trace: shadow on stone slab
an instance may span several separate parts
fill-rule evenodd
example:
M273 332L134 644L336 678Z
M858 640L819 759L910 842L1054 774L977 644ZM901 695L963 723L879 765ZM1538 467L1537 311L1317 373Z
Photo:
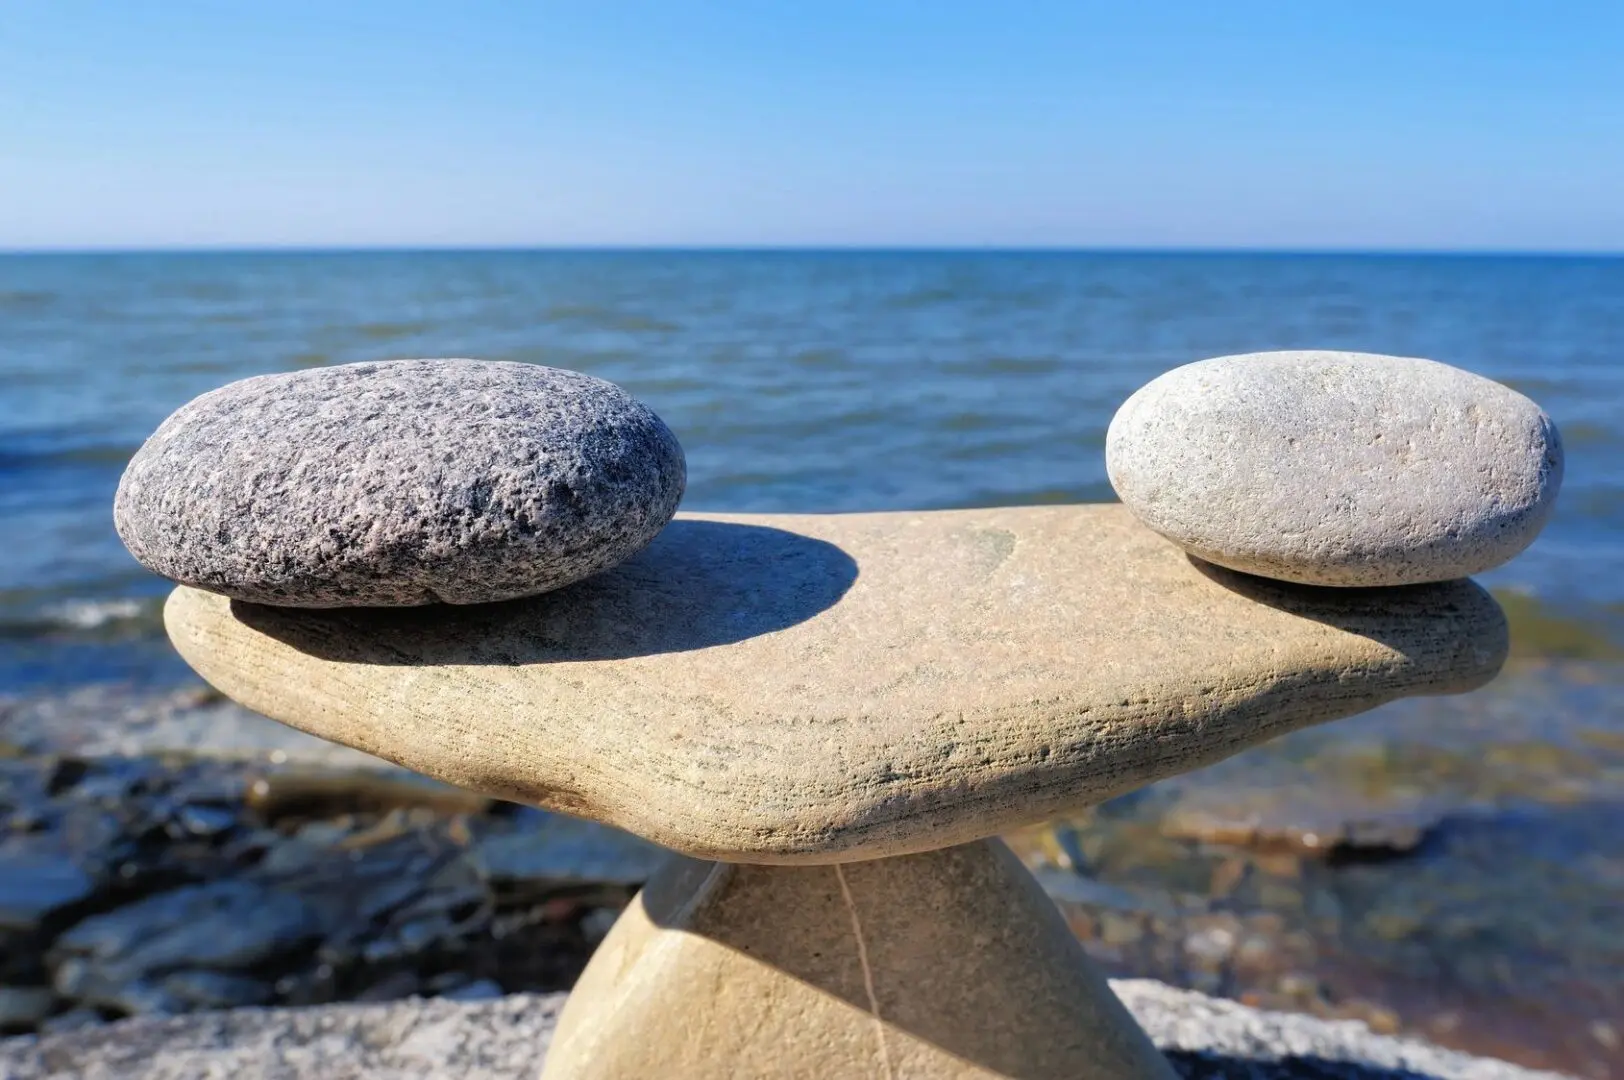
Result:
M1509 626L1503 609L1489 592L1470 579L1418 585L1382 587L1335 587L1295 584L1234 571L1186 554L1189 563L1209 580L1257 603L1373 640L1402 653L1417 641L1416 621L1423 618L1436 621L1450 619L1476 631L1456 635L1461 647L1480 655L1458 666L1463 670L1490 670L1478 685L1487 684L1503 665L1510 651ZM1437 692L1454 693L1471 687L1451 687Z
M566 588L524 599L485 605L306 610L232 601L232 614L244 624L320 660L376 665L520 665L574 661L612 660L716 647L778 631L810 619L838 602L858 577L857 563L832 543L780 529L732 522L676 519L643 552L617 567Z

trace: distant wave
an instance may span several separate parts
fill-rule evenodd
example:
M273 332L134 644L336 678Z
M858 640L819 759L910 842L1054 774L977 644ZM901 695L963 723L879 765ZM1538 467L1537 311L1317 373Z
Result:
M0 443L0 468L11 470L37 469L41 470L64 467L112 465L122 467L137 451L139 445L115 444L86 445L40 451L30 449L10 448Z
M32 610L13 613L0 612L0 637L15 639L51 637L98 639L154 636L162 633L161 598L118 598L114 599L69 599L54 602Z

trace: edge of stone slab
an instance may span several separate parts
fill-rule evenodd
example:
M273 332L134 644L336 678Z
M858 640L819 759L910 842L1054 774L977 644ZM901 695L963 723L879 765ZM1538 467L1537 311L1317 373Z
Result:
M327 1080L535 1080L567 994L517 995L471 1003L413 998L382 1004L223 1011L163 1019L144 1018L46 1036L0 1039L0 1080L81 1077L90 1080L186 1080L235 1075L281 1080L319 1076ZM1439 1048L1419 1041L1374 1035L1362 1023L1267 1012L1147 980L1113 980L1112 986L1185 1080L1287 1080L1307 1074L1328 1080L1565 1080L1561 1076Z

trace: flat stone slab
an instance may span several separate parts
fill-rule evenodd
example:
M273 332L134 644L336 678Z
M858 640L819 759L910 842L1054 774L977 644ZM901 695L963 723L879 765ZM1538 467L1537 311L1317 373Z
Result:
M1201 361L1168 371L1132 395L1113 418L1107 438L1107 468L1115 491L1147 524L1202 558L1238 570L1289 581L1334 586L1386 586L1446 580L1483 572L1511 559L1535 539L1552 510L1563 475L1563 449L1555 424L1533 401L1504 385L1463 370L1425 359L1342 352L1304 351L1248 354Z
M1471 581L1380 590L1319 589L1256 579L1197 562L1115 505L812 516L679 516L648 549L618 568L561 591L507 604L462 608L309 611L247 604L180 587L166 605L168 633L183 656L205 679L242 704L291 725L470 789L604 821L697 857L750 862L834 862L938 849L1030 824L1209 762L1305 725L1352 714L1404 695L1469 691L1492 678L1506 655L1507 629L1496 601Z
M295 1009L241 1009L165 1019L139 1019L41 1038L0 1039L0 1076L10 1080L197 1080L202 1077L247 1077L268 1080L535 1080L545 1059L565 995L517 995L473 1004L415 998L378 1005L345 1005ZM1260 1011L1146 980L1115 980L1112 987L1184 1080L1547 1080L1560 1076L1449 1051L1421 1042L1373 1035L1363 1024Z
M246 600L302 607L393 606L501 601L558 588L614 565L641 548L671 519L685 487L685 464L679 443L655 413L613 384L581 373L529 364L459 359L429 359L350 364L246 378L202 395L173 413L134 455L120 483L113 512L118 532L137 561L167 578Z

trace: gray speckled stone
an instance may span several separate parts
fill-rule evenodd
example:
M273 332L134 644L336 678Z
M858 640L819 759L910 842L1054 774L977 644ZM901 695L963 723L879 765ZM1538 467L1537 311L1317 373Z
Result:
M1167 372L1130 397L1113 419L1106 439L1110 482L1133 513L1153 529L1202 559L1241 571L1292 582L1336 586L1388 586L1447 580L1481 572L1510 560L1532 542L1549 515L1561 482L1564 455L1556 427L1534 402L1498 383L1434 361L1356 353L1307 351L1249 354L1202 361Z
M115 499L115 524L126 546L142 564L167 578L239 599L296 607L391 606L499 601L556 589L617 564L646 545L673 516L685 486L685 463L678 441L654 413L611 383L575 372L524 364L447 359L362 363L249 378L202 395L170 416L130 461Z

